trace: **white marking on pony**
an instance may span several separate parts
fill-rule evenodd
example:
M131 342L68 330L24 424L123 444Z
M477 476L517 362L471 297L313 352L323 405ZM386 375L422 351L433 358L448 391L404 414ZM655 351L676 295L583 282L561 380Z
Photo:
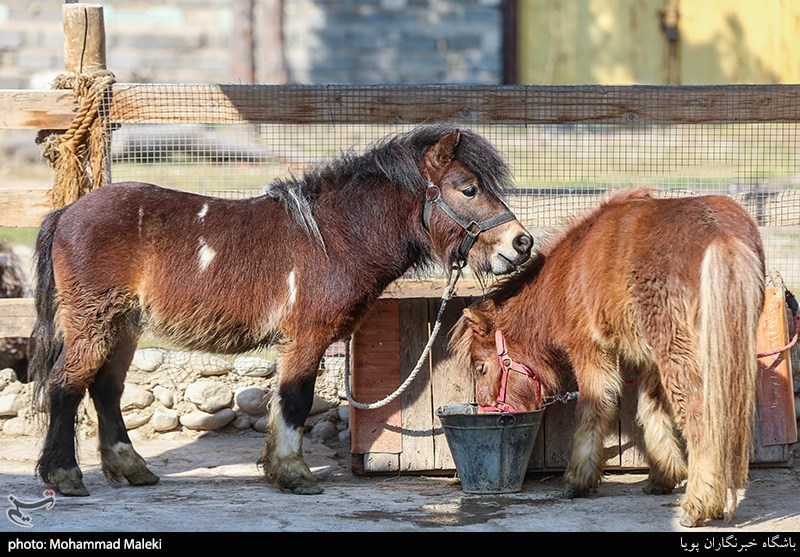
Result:
M274 404L270 407L270 422L276 434L274 438L277 442L275 446L275 455L280 458L288 457L300 454L302 443L302 429L290 427L284 420L281 410L281 405L278 400L274 400Z
M201 272L206 270L216 256L216 251L208 245L204 238L201 236L199 240L198 265Z
M525 230L517 222L513 222L514 226L510 226L504 225L505 229L497 238L491 248L490 263L493 274L505 274L513 270L521 256L514 247L515 240L519 233Z
M204 203L203 205L196 215L198 220L202 222L204 221L204 217L207 215L209 208L208 203Z
M121 442L117 442L116 444L111 447L111 449L114 453L119 454L124 451L132 449L132 445L128 443Z
M140 205L138 212L138 233L141 238L142 231L142 227L144 212L144 208Z
M297 294L296 277L296 272L294 268L288 275L287 281L289 290L287 305L287 309L292 307L295 303Z

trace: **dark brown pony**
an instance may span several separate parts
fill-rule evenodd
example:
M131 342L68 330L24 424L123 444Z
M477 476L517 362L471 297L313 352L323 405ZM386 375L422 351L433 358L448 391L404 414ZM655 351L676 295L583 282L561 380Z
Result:
M295 179L273 182L262 196L244 200L218 199L133 182L108 185L45 217L37 241L37 321L31 341L31 371L49 408L49 427L37 469L43 480L65 495L88 495L75 456L75 414L87 388L97 409L102 467L107 478L144 486L158 480L132 446L123 422L119 404L125 376L142 329L150 328L162 337L187 348L233 354L273 343L280 351L278 390L271 402L270 419L262 463L267 479L282 490L308 495L322 492L302 457L303 426L310 410L319 363L328 345L349 335L383 289L410 269L465 260L477 273L507 273L529 258L533 239L500 199L509 182L508 167L490 143L472 131L427 125L377 143L361 155L346 154Z
M540 397L559 395L566 384L577 381L576 428L571 457L564 475L566 497L586 496L600 484L604 460L603 441L613 424L624 380L623 370L632 370L638 389L637 419L644 429L644 441L650 465L647 493L668 494L683 480L688 479L682 503L684 526L698 526L710 519L733 517L737 504L737 490L747 483L756 382L756 330L763 303L765 276L763 249L756 224L738 203L723 195L675 199L656 199L645 189L622 191L548 241L519 272L499 281L486 297L467 309L451 334L452 348L477 370L476 399L481 406L509 405L518 411L533 411ZM496 333L499 329L505 338L511 360L532 369L535 379L522 373L507 373L505 396L501 395L502 371L496 348Z

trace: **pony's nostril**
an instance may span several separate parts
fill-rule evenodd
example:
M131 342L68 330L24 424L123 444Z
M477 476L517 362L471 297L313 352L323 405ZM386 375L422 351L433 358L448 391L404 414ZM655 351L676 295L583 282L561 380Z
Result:
M528 234L518 234L514 239L513 246L516 251L521 254L529 254L533 245L533 241L532 237Z

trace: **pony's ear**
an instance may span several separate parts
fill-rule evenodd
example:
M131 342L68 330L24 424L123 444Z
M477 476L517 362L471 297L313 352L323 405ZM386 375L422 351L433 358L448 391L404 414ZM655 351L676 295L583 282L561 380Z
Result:
M489 313L475 308L468 307L463 310L463 316L470 327L473 331L483 336L486 336L492 333L494 325Z
M439 178L445 169L456 156L456 151L460 138L460 131L454 128L451 132L441 138L432 146L426 152L424 158L424 166L427 176L431 181Z

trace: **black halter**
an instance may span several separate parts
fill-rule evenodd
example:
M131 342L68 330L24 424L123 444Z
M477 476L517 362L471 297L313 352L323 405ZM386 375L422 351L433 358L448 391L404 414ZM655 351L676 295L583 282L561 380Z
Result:
M506 211L499 215L481 222L472 221L468 222L460 218L447 204L442 197L440 188L429 181L426 193L426 199L423 214L423 220L426 230L430 233L430 218L434 203L466 232L466 236L458 250L459 263L461 267L465 267L467 255L480 233L505 223L516 219L515 215L506 207Z

